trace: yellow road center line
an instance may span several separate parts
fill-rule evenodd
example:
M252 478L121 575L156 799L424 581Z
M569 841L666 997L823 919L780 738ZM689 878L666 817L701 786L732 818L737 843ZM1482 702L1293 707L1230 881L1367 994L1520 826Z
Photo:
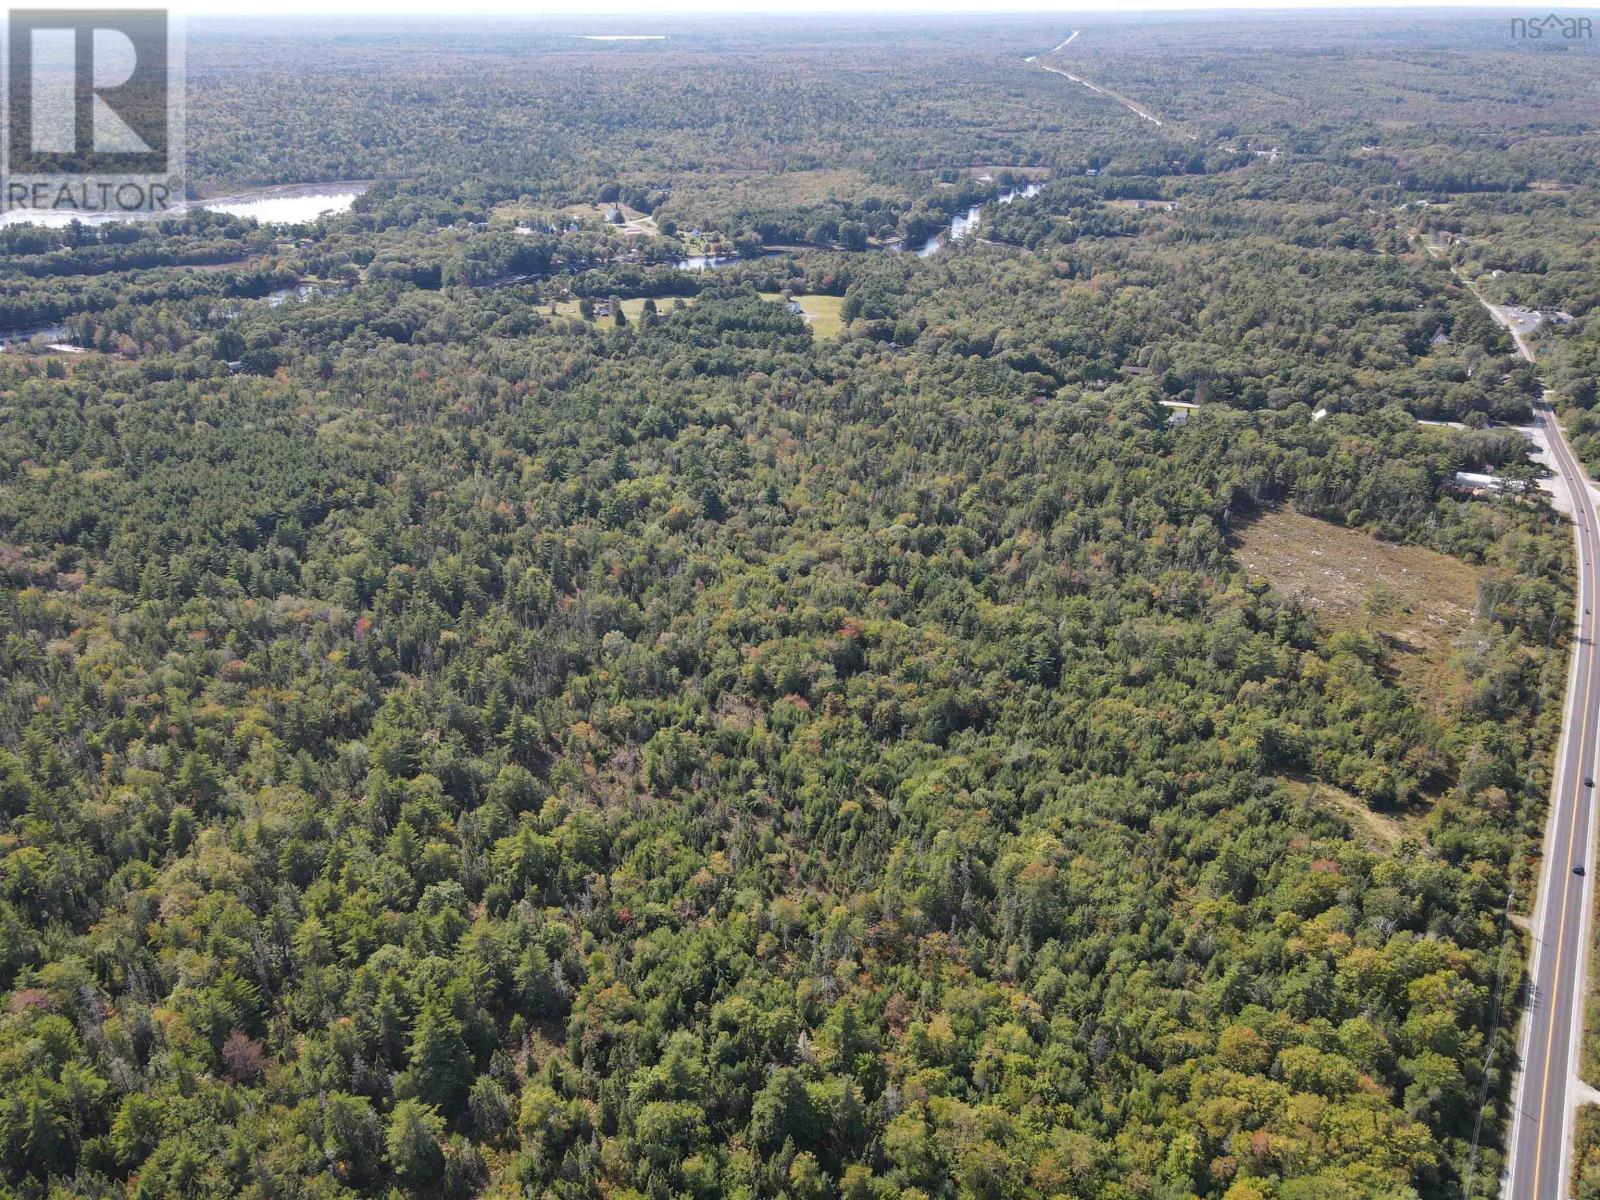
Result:
M1578 815L1583 803L1583 773L1587 752L1595 673L1591 661L1580 718L1576 797L1569 826L1569 846L1574 849ZM1580 564L1579 604L1583 598L1582 580L1588 539L1593 536L1592 510L1586 491L1586 484L1576 467L1576 461L1562 445L1563 454L1572 461L1574 482L1574 511L1585 519L1579 540ZM1547 1014L1556 992L1555 984L1560 975L1572 874L1568 871L1562 893L1560 922L1552 978L1552 995L1545 1000ZM1540 1106L1540 1122L1549 1118L1548 1103L1553 1069L1550 1058L1557 1023L1552 1019L1549 1024L1544 1060L1545 1077ZM1538 1198L1542 1172L1543 1124L1536 1138L1533 1188L1532 1195ZM1554 446L1564 436L1556 429L1551 441ZM1586 624L1579 618L1580 645ZM1560 1119L1564 1127L1565 1117L1562 1113Z

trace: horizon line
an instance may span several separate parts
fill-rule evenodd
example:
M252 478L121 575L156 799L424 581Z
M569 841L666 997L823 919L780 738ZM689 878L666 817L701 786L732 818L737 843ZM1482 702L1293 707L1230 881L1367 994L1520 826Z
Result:
M649 22L664 24L710 18L749 20L824 17L835 20L979 18L990 21L1013 19L1076 21L1103 19L1249 15L1415 14L1434 18L1456 12L1481 17L1538 10L1556 13L1600 13L1600 4L1551 4L1537 0L1287 0L1235 0L1221 4L1208 0L1164 0L1067 8L1050 3L1031 5L1022 0L997 11L966 0L942 5L936 0L877 0L866 10L845 0L777 0L777 6L745 7L751 0L693 0L667 8L641 0L621 0L600 13L567 6L574 0L561 0L550 6L513 0L485 0L451 11L416 0L336 0L331 4L308 0L288 0L257 9L239 5L175 4L170 6L187 20L214 22L311 20L321 23L353 19L389 23L411 20L472 21L489 19L532 24L544 21L582 21L600 27ZM99 0L95 8L145 7L150 0Z

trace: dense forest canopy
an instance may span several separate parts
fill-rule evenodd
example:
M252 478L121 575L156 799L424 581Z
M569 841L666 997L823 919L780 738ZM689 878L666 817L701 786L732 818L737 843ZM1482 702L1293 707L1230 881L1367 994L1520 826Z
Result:
M1528 900L1557 725L1571 601L1569 525L1533 493L1463 494L1457 471L1535 478L1521 433L1541 381L1461 282L1479 277L1497 300L1571 314L1540 341L1581 445L1597 455L1594 50L1548 55L1508 43L1500 20L1099 21L1054 55L1067 30L1032 19L661 22L662 41L586 41L636 25L193 22L189 49L191 185L202 196L290 182L373 181L349 211L290 228L204 211L138 225L0 226L0 652L0 1196L1067 1198L1118 1200L1454 1200L1496 1192L1522 948L1504 913ZM1342 622L1241 564L1240 533L1285 512L1450 558L1477 588L1425 687L1383 594ZM1152 107L1163 126L1026 59L1038 55ZM978 204L978 229L927 257L909 252Z

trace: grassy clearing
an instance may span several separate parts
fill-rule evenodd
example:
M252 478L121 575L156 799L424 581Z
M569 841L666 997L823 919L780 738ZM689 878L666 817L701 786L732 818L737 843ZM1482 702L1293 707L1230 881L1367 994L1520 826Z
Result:
M815 294L806 294L793 297L801 307L803 317L818 338L836 338L841 334L844 325L842 314L843 297ZM785 298L780 293L761 293L762 298L769 301L780 302Z
M1252 521L1237 534L1234 557L1249 574L1266 579L1279 592L1299 598L1334 626L1362 630L1379 638L1387 647L1399 681L1417 701L1436 713L1448 712L1467 683L1454 659L1455 642L1471 623L1481 571L1459 559L1420 547L1395 544L1287 509L1279 509Z
M607 203L590 202L570 205L558 210L560 214L575 220L604 221L607 213L615 208L626 221L640 221L650 215L619 202Z
M539 228L549 221L605 222L607 212L614 208L618 210L626 223L652 235L659 235L659 231L650 219L650 214L632 208L624 204L580 203L553 210L548 208L510 200L496 205L489 211L489 223L498 227L526 223Z
M1278 780L1295 800L1304 801L1315 807L1333 808L1346 818L1358 840L1377 851L1394 852L1409 833L1420 833L1414 827L1414 820L1373 811L1361 800L1336 786L1310 778L1282 776Z
M489 210L488 219L491 225L499 226L503 225L508 226L523 222L544 221L553 215L551 209L515 201L504 201L494 206Z
M630 321L636 321L642 316L646 298L623 298L620 303L623 314ZM675 304L692 305L695 301L695 297L655 297L657 310L664 315L669 312ZM578 319L582 318L578 299L558 302L554 306L556 315ZM608 323L612 318L608 315L595 318L599 323Z

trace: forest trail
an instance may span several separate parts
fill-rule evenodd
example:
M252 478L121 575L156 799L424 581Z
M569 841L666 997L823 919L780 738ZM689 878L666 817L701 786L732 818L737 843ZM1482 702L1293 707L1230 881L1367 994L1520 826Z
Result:
M1025 58L1026 63L1037 65L1044 70L1064 77L1097 94L1113 100L1145 120L1198 144L1197 136L1177 128L1143 105L1126 96L1063 69L1039 62L1040 55ZM1045 54L1054 54L1066 48L1079 36L1080 31L1074 29L1069 36Z
M1072 43L1079 35L1080 30L1073 30L1064 40L1050 50L1045 52L1047 55L1056 53L1064 49ZM1024 62L1031 63L1036 62L1040 55L1031 55L1026 58Z

